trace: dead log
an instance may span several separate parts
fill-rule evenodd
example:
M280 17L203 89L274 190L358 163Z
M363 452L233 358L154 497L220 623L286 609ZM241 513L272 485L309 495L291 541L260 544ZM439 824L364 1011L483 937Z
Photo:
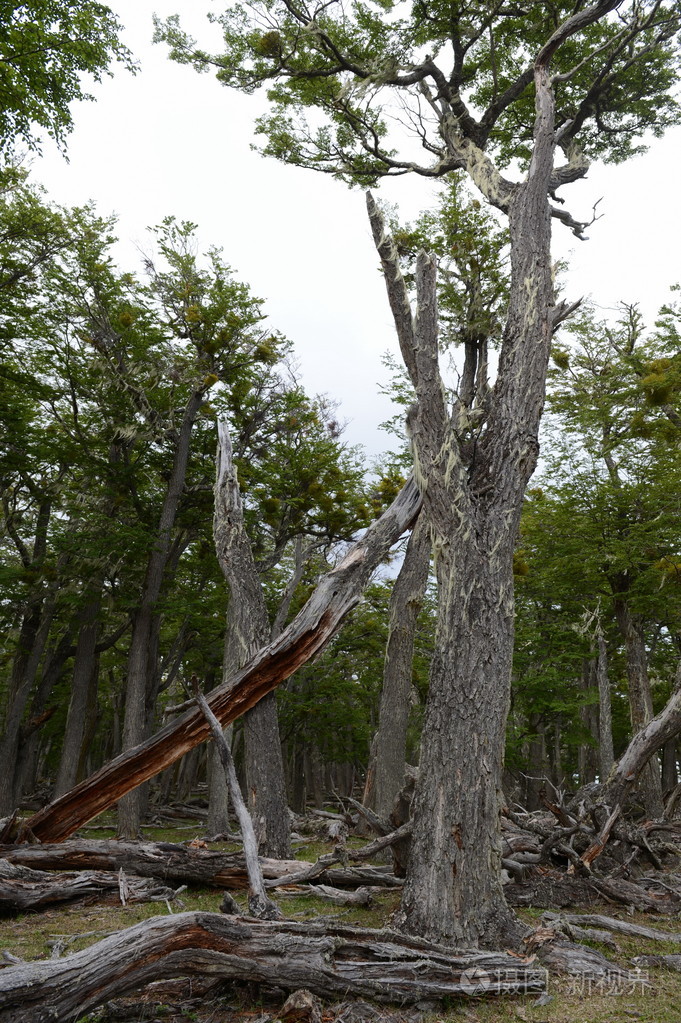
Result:
M675 944L681 944L681 933L671 933L598 914L564 914L544 913L542 919L548 921L553 927L556 921L566 921L569 925L584 926L592 926L633 937L657 941L663 941Z
M674 891L648 892L639 885L617 878L598 878L594 876L570 876L558 871L547 871L529 877L521 884L507 884L504 889L508 904L515 907L531 907L547 909L570 907L592 907L595 901L606 901L633 907L643 912L672 915L678 914L681 910L681 898Z
M320 996L363 997L383 1002L408 1003L454 996L544 991L547 972L533 962L526 962L502 953L455 950L391 932L304 923L253 920L199 912L153 918L102 940L94 946L60 959L19 964L0 971L0 1023L46 1023L57 1019L67 1023L102 1004L157 979L210 973L215 978L248 980L294 992L303 987Z
M0 846L0 857L18 865L43 870L96 870L117 871L122 867L127 873L145 877L153 877L166 882L208 885L231 889L244 889L248 883L245 861L242 852L226 853L220 851L169 843L131 842L108 840L72 840L62 843ZM314 879L338 887L356 887L363 884L397 887L403 883L383 869L369 866L340 868L329 866L315 875ZM310 879L309 871L316 865L304 861L259 858L264 878L290 884L295 876L307 871L305 881Z
M128 902L169 901L177 897L178 891L162 885L156 879L131 876L103 871L87 871L55 874L19 866L6 860L0 860L0 915L42 909L47 906L80 900L91 901L113 896L118 900Z
M391 506L366 531L337 566L321 579L311 597L290 625L271 643L258 652L253 659L209 694L207 703L223 727L240 716L321 650L336 633L348 613L358 602L374 571L400 536L411 526L421 506L421 498L414 480L409 479ZM169 766L210 735L209 725L198 707L194 707L146 741L126 751L68 792L25 821L25 835L45 843L63 841L91 819L110 807L124 795Z

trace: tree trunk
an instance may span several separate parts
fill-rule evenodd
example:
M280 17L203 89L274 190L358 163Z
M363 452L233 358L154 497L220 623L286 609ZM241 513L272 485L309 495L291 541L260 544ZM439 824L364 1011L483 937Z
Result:
M35 682L42 657L46 647L54 614L58 585L55 581L33 598L24 617L12 669L7 700L7 708L4 720L4 731L0 744L0 775L3 779L3 784L0 788L0 815L11 812L20 796L17 787L16 771L21 740L21 725Z
M110 936L93 946L62 959L16 965L0 971L0 1023L46 1023L57 1018L68 1023L109 1000L131 992L152 981L170 977L210 974L221 979L249 981L290 991L305 988L322 996L359 997L400 1004L484 993L537 992L546 989L546 970L502 953L459 952L385 931L306 923L257 921L201 912L156 917Z
M346 615L359 600L374 571L403 532L411 526L421 506L421 498L414 481L410 479L387 511L371 526L334 569L323 577L302 610L278 638L256 654L246 666L232 675L208 695L208 703L223 727L237 718L321 650L337 631ZM208 724L195 707L139 746L124 752L89 778L26 821L26 826L41 842L60 841L116 802L123 795L172 764L209 734Z
M95 651L98 631L98 619L101 602L101 590L98 590L87 603L83 611L74 662L72 687L65 728L61 757L54 790L55 798L68 791L76 784L86 718L86 713L90 700L90 692L94 677L96 680L97 656Z
M614 604L617 621L625 645L631 722L633 736L642 730L653 718L653 706L647 664L647 657L642 626L641 622L630 611L626 597L621 595L615 597ZM639 775L638 784L642 803L646 813L655 818L663 816L663 806L660 769L655 757L650 757Z
M240 853L229 853L168 843L128 842L117 840L71 840L63 843L30 845L0 846L0 856L11 863L33 869L63 871L81 869L91 871L117 871L122 868L126 874L155 878L173 884L194 884L231 889L245 889L249 883L244 856ZM301 872L321 883L355 887L364 884L399 887L401 882L383 868L367 866L338 867L322 864L316 871L313 863L297 860L277 860L260 857L262 875L275 886L279 882L284 885Z
M676 672L674 691L663 710L634 735L627 748L617 763L604 788L602 798L607 803L624 805L634 793L637 780L653 754L681 731L681 661Z
M239 668L267 643L270 629L263 591L244 524L242 503L233 463L230 438L226 424L218 423L219 442L218 449L214 533L219 562L230 589L225 650L225 673L229 674ZM244 752L247 798L262 854L279 858L290 858L291 852L287 797L275 694L269 693L244 715Z
M508 926L509 914L502 891L499 825L502 796L501 777L509 688L499 681L509 677L513 643L512 546L502 553L492 573L488 561L488 542L483 534L474 544L454 535L437 556L437 574L440 593L438 623L423 733L419 773L412 809L414 828L402 908L403 918L410 932L458 944L474 944ZM456 590L450 585L454 570L458 581Z
M512 940L521 930L505 901L501 884L500 815L502 764L511 680L514 608L512 559L525 489L537 461L539 428L552 335L556 319L551 268L549 192L555 146L553 98L548 65L556 44L552 39L535 64L536 116L533 153L525 182L511 188L507 199L511 247L511 290L494 392L481 394L472 407L459 396L449 410L438 365L436 260L421 251L416 268L417 311L413 319L396 249L370 196L369 212L403 356L418 398L407 419L415 455L415 471L424 495L424 510L432 527L434 558L438 583L438 624L413 808L414 830L399 925L411 933L459 944Z
M414 640L418 616L429 574L431 545L430 526L425 516L420 515L409 540L404 560L391 594L389 635L385 658L378 727L368 778L373 780L373 785L367 785L362 802L385 818L389 815L395 800L404 783L407 730L409 716L413 666Z
M612 719L611 698L608 671L607 646L600 622L599 621L596 635L597 649L596 673L597 677L599 697L599 711L598 715L599 737L600 776L602 783L609 777L614 763L614 753L612 729Z

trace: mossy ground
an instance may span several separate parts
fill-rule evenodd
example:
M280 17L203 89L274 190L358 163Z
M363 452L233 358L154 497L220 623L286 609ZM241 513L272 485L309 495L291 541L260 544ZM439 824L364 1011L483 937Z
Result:
M681 1023L681 974L665 968L644 969L642 981L617 982L607 994L588 981L551 975L547 999L532 995L454 1000L427 1013L423 1023L596 1023ZM72 904L38 912L0 918L0 951L28 960L50 957L57 942L65 955L98 941L107 934L171 910L163 902L122 906L112 897L107 901ZM143 1021L165 1020L171 1023L194 1020L198 1023L234 1023L276 1013L277 1003L259 1004L257 992L248 986L231 988L229 994L204 999L187 997L192 985L157 984L140 998L126 1000L118 1018ZM365 927L385 927L400 898L396 891L385 890L369 908L339 908L313 895L274 895L286 917L302 920L324 916ZM679 953L679 945L613 935L617 950L596 945L611 961L630 970L635 955ZM165 827L145 827L143 837L151 841L188 842L204 833L200 821ZM171 909L218 911L222 895L219 889L193 888L181 893L182 906L173 903ZM598 912L681 934L681 921L630 914L619 907L589 906L590 912ZM296 857L313 861L333 846L316 841L298 847ZM113 838L111 823L104 817L97 829L87 829L82 838ZM520 913L528 923L538 924L541 910L524 910ZM89 1014L88 1023L114 1018L105 1011ZM246 909L245 893L236 893L237 902ZM234 849L229 843L217 843L212 848Z

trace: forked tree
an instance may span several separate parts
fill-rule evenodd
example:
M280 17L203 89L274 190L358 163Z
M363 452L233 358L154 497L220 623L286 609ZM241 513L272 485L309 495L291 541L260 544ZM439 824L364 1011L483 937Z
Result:
M439 595L438 627L414 807L412 851L401 909L402 926L412 933L462 944L506 940L518 931L501 888L499 827L501 769L510 687L514 605L512 559L525 487L535 467L551 338L570 307L556 303L550 251L552 217L560 220L581 237L586 225L571 215L555 192L585 175L592 157L620 160L637 151L643 130L659 134L680 114L671 93L678 61L675 44L681 5L646 0L523 4L416 1L411 8L389 2L311 4L290 0L257 0L230 8L221 18L226 50L217 56L201 51L181 30L177 18L157 26L157 36L170 44L173 57L203 70L214 67L221 83L250 93L266 84L272 111L258 121L267 154L368 186L383 176L414 172L433 179L464 169L487 201L508 217L511 259L511 289L494 387L477 386L448 403L439 370L435 259L422 252L417 265L417 313L413 316L395 248L371 199L369 210L404 360L418 397L409 417L417 477L432 532ZM414 130L400 152L405 124ZM419 161L414 138L424 152Z

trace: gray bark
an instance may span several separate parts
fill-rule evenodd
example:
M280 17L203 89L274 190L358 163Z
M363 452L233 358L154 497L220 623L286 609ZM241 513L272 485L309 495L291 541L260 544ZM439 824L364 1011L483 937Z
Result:
M101 602L101 592L98 590L87 603L83 612L74 661L72 687L66 722L60 762L54 792L55 797L61 795L76 785L88 706L90 700L90 691L97 668L96 648L98 628L98 619Z
M226 423L219 421L214 532L218 559L230 589L227 622L225 674L230 674L245 664L270 638L270 628L262 587L244 524L242 503L232 457L231 444ZM279 735L276 697L270 692L244 715L244 745L247 797L262 854L285 859L291 855L290 828L284 770Z
M450 413L438 367L438 334L434 259L422 252L417 261L417 313L413 321L396 251L370 198L370 215L403 356L418 398L409 418L417 478L432 531L439 600L437 631L413 810L413 836L399 926L428 938L464 944L516 938L520 929L505 901L500 878L500 823L502 760L510 691L514 607L512 558L525 488L536 463L550 345L556 319L551 269L549 193L555 147L554 106L548 66L555 49L581 26L583 18L605 14L605 4L569 19L542 50L535 65L536 115L533 153L526 181L516 186L505 183L511 242L511 292L495 388L487 403L472 407L459 399ZM498 194L500 177L487 166L479 187ZM454 148L461 142L453 131L448 140Z
M614 604L617 621L625 646L631 723L634 736L653 719L653 707L642 624L631 612L625 594L615 597ZM650 756L638 775L638 787L641 800L646 813L654 818L661 817L663 813L661 778L659 765L655 757Z
M67 1023L100 1005L160 978L206 974L226 979L248 980L289 991L305 988L322 996L361 996L384 1002L413 1003L427 999L518 990L539 992L546 988L546 970L533 964L527 964L503 953L460 952L390 932L310 923L268 922L199 912L152 918L63 959L21 964L0 971L0 1023L46 1023L57 1018Z
M0 776L4 780L0 792L0 815L9 813L14 809L18 795L15 782L15 773L20 742L20 728L35 682L41 660L48 640L59 583L47 584L40 578L27 600L18 635L9 683L3 710L3 733L0 739ZM47 532L52 510L52 499L48 496L41 501L38 511L33 549L30 553L13 529L10 516L5 517L9 534L15 542L24 568L39 574L45 557L47 545Z
M128 874L145 877L154 877L169 883L207 885L220 888L243 889L248 886L248 876L244 856L240 853L229 853L168 843L132 842L113 840L71 840L63 843L51 844L0 846L0 855L10 863L33 869L63 871L81 869L91 871L116 871L122 869ZM279 884L287 885L292 877L312 878L335 887L344 886L356 887L363 884L399 887L401 882L383 869L369 866L335 867L340 858L329 854L327 863L319 865L299 860L279 860L259 858L263 877L272 882L268 887L275 887Z
M401 568L393 587L390 604L389 636L386 650L378 727L372 752L372 765L368 774L373 783L368 785L362 802L387 818L404 783L407 732L413 669L414 641L418 616L429 574L431 545L430 526L425 516L421 514L412 532Z
M600 622L599 621L596 634L597 650L596 671L599 695L599 712L598 717L599 735L600 781L605 781L609 776L614 763L614 753L612 729L612 714L610 688L608 672L607 646Z
M191 433L204 397L204 388L198 388L191 396L184 411L181 427L174 439L173 463L162 506L155 538L148 558L140 603L134 616L127 671L125 707L122 741L124 750L136 746L146 738L148 717L148 691L156 676L155 656L157 649L155 629L158 625L155 611L161 592L165 572L170 553L172 533L185 482L190 450ZM121 796L118 805L118 825L120 838L135 838L139 832L143 805L144 792L138 787Z
M613 805L617 803L624 805L634 793L637 780L651 757L667 742L681 732L681 662L676 674L674 691L664 709L634 735L627 748L618 761L603 790L603 800Z

